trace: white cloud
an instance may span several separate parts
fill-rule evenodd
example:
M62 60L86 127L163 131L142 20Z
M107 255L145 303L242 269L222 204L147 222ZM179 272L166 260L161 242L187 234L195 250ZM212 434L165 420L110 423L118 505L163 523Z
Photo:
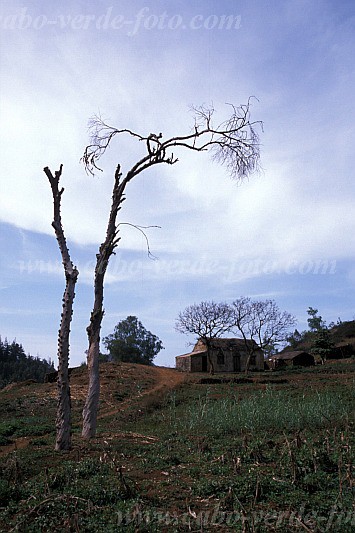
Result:
M99 111L110 123L143 132L161 131L168 136L189 130L192 118L187 105L214 102L217 122L225 112L225 102L242 103L253 93L260 99L252 105L252 119L263 119L265 132L261 135L263 172L238 186L228 178L223 168L211 163L208 155L179 151L179 162L172 167L154 168L129 185L119 221L142 225L161 225L161 229L147 229L152 252L160 258L155 263L146 259L146 241L139 232L121 225L122 242L106 276L110 291L138 277L143 282L169 284L173 300L188 298L176 293L175 284L192 279L197 291L210 290L211 279L220 281L220 290L248 279L265 281L266 287L257 290L262 294L277 292L270 284L269 271L283 272L329 261L354 260L353 200L355 194L353 141L354 137L354 37L347 3L298 4L289 0L276 8L260 2L236 5L225 2L169 6L148 3L151 14L178 13L187 20L198 13L241 14L241 27L234 31L150 30L143 28L131 39L125 31L47 27L40 30L4 30L2 39L1 96L0 219L22 228L53 236L51 192L42 168L47 164L53 172L63 163L62 215L67 240L79 258L80 282L91 285L96 250L105 235L115 165L121 161L123 170L140 155L143 146L122 139L114 143L102 161L104 172L95 178L87 176L78 161L88 140L87 119ZM54 5L40 2L26 8L32 15L63 16L79 14L103 15L110 6L107 2L94 3L66 2ZM28 240L24 232L21 260L46 261L49 253L41 252L41 237ZM133 20L144 5L139 0L112 8L117 13ZM140 304L148 314L161 315L166 306L166 294L153 296L164 300L147 307L141 298ZM43 275L64 276L58 255ZM5 1L1 4L2 14L19 12L23 4Z

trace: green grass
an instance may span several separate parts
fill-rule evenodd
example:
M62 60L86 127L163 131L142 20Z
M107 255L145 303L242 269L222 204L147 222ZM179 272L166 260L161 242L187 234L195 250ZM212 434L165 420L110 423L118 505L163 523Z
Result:
M354 389L343 391L315 391L295 395L287 394L283 391L277 391L267 387L265 391L259 391L246 398L240 400L236 397L228 397L221 399L216 399L210 395L208 389L204 396L200 396L194 404L188 406L178 414L173 412L176 401L173 397L170 418L171 427L181 432L213 435L242 433L246 431L258 432L267 430L271 432L277 431L281 428L286 431L294 431L306 429L332 427L334 423L338 424L346 424L353 414L353 403L355 399Z
M0 395L0 414L4 414L0 427L0 437L7 445L24 436L31 440L27 448L15 450L0 459L0 530L32 532L63 531L97 532L136 531L219 531L262 532L326 531L353 532L355 528L355 473L355 391L351 365L336 363L334 370L307 372L288 371L259 376L255 382L220 382L202 383L190 381L164 397L143 398L139 409L139 399L135 398L127 417L121 412L99 421L98 439L84 443L80 438L79 427L75 428L73 450L65 455L53 452L55 403L49 402L47 412L41 397ZM80 419L80 402L73 402L76 420ZM123 401L117 393L116 400L118 405Z

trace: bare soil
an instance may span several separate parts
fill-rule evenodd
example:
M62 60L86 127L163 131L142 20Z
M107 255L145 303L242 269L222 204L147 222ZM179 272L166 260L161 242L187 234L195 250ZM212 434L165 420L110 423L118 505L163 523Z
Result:
M99 423L105 419L116 415L125 416L125 413L133 404L143 408L160 401L171 391L186 381L188 376L171 368L122 363L103 363L100 369L100 402L98 418ZM0 392L8 398L24 395L34 398L42 402L57 398L57 383L38 384L32 380L10 384ZM73 406L77 416L79 412L77 408L82 406L85 400L88 383L88 376L86 367L80 367L73 370L71 376L71 395ZM14 451L25 448L32 442L30 437L18 437L8 445L0 446L0 458ZM123 432L119 434L115 433L104 435L109 440L120 437L141 441L145 439L147 443L151 443L154 439L134 432ZM73 419L73 425L81 423L80 418Z

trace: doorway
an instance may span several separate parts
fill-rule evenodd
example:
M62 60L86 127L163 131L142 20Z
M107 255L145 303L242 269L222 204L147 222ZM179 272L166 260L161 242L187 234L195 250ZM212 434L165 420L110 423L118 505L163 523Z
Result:
M233 371L236 372L240 372L241 370L241 359L240 355L234 355L233 358Z
M202 355L202 372L207 372L207 355Z

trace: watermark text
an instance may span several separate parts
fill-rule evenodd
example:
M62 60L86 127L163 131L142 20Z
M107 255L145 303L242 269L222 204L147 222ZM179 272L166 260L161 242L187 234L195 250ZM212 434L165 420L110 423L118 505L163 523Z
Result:
M114 257L109 265L108 274L108 281L133 279L140 275L149 278L177 278L218 276L220 280L226 283L231 283L239 280L264 276L279 276L283 275L292 276L327 276L337 274L337 261L333 259L321 259L291 260L287 261L255 259L235 261L226 261L195 258L197 259L149 260L134 260L130 261ZM21 274L62 274L63 268L61 261L27 260L20 260L17 265ZM95 261L93 260L78 265L79 272L86 276L93 276L95 268Z
M123 31L129 36L134 36L145 30L190 30L194 31L203 30L209 31L216 30L236 30L241 28L241 16L232 14L224 15L211 14L207 15L197 14L188 19L182 15L165 11L158 13L154 12L148 7L142 7L132 18L128 18L124 15L116 12L113 5L100 14L84 13L74 14L66 13L54 15L44 14L36 14L27 7L23 7L14 14L0 16L0 28L4 30L40 30L50 27L55 27L61 30L88 30L93 29L101 31L107 31L112 30Z

